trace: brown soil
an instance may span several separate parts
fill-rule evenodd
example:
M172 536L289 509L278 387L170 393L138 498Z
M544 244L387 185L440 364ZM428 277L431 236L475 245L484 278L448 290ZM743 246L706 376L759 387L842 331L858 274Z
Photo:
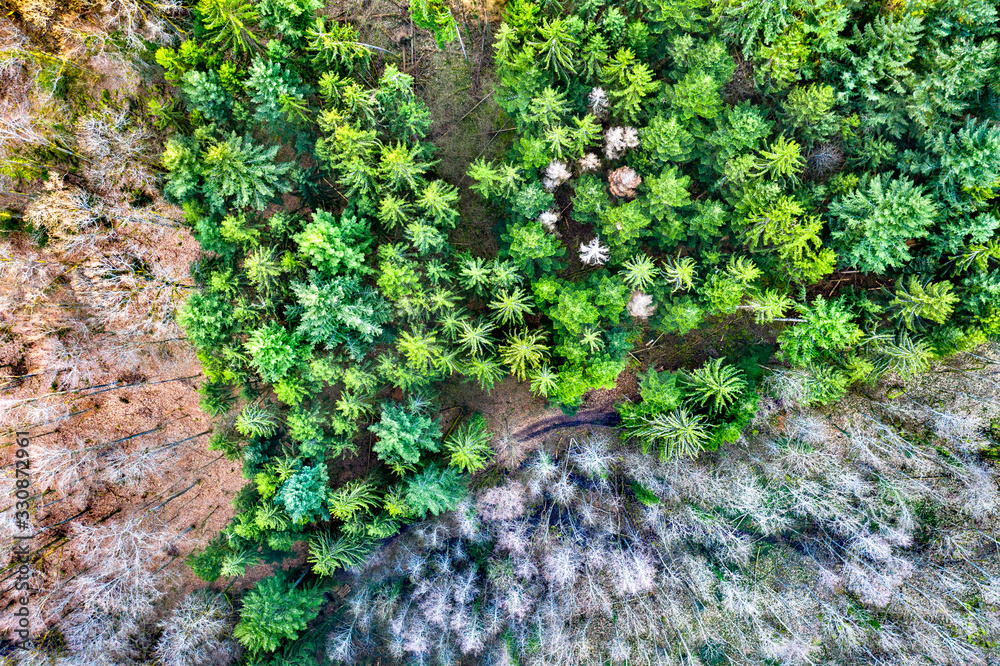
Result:
M494 447L497 452L497 464L503 467L514 467L520 463L532 447L521 442L514 434L540 419L561 414L558 410L545 407L545 402L532 396L527 385L508 377L487 393L471 382L450 381L444 386L438 398L443 414L447 415L451 412L459 412L463 414L482 413L490 430L494 435Z
M818 295L828 299L833 298L847 290L852 288L860 292L871 292L891 288L893 284L893 279L882 276L856 271L838 271L828 276L823 280L807 287L807 296L810 301Z
M42 590L55 589L79 571L70 536L73 524L109 524L139 516L175 536L166 570L180 576L182 591L203 585L183 563L184 556L216 534L232 517L231 497L245 484L238 465L205 448L212 422L199 408L201 365L180 332L170 324L155 335L121 336L96 324L101 311L78 274L81 261L60 254L60 247L51 247L34 253L45 268L35 282L18 280L3 287L12 290L17 309L3 314L1 323L23 344L23 356L16 366L0 367L0 401L29 401L0 416L8 430L2 434L0 454L7 500L0 509L5 511L13 501L13 430L27 428L32 465L33 492L42 494L33 507L32 524L38 535L31 542L36 565L43 573ZM167 275L181 285L188 282L188 266L199 254L198 245L185 229L121 229L124 239L148 249L145 259L155 266L156 275ZM67 476L41 488L46 473L45 452L98 450L94 465L81 468L81 479L73 483ZM114 454L137 456L157 449L156 462L133 483L116 480L107 470ZM79 361L59 361L51 352L61 344L78 344ZM95 254L115 252L126 242L113 239L95 249ZM59 390L75 367L83 373L69 390ZM11 603L11 580L4 583L2 604ZM111 350L124 342L134 346L130 353L116 354ZM131 319L155 315L138 311ZM187 294L183 289L176 294L177 302Z
M531 395L527 383L521 383L510 377L499 383L488 394L471 383L449 382L442 391L438 400L444 408L441 413L451 420L476 412L483 415L494 437L493 443L497 455L495 466L501 469L511 469L516 467L541 445L553 430L581 426L607 426L616 424L619 420L614 405L626 398L633 399L638 398L638 382L633 369L627 369L618 377L618 385L612 390L598 389L587 393L580 409L574 414L566 414Z
M618 424L621 419L614 410L592 409L572 415L563 415L553 416L536 422L527 428L517 432L514 436L523 441L532 440L546 436L554 430L571 427L594 426L612 427Z
M649 329L640 341L636 343L632 356L640 367L651 367L658 371L667 370L692 369L701 365L711 358L724 357L739 357L746 354L746 348L751 345L772 345L781 331L781 324L759 325L748 312L740 312L731 316L709 318L701 328L689 332L683 337L673 334L657 334Z

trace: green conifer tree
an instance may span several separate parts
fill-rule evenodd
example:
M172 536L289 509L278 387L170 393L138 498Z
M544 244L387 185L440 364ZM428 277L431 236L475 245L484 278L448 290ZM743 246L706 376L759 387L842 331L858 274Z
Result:
M268 148L254 145L248 138L231 133L225 140L216 142L208 147L201 156L203 166L202 171L204 182L203 190L210 205L217 210L224 210L228 203L237 208L250 207L256 210L263 210L275 194L287 190L287 185L281 182L281 178L292 168L292 164L273 162L279 148L275 146Z
M290 581L289 574L279 573L262 580L245 596L239 622L232 633L254 656L276 651L283 641L293 641L305 630L309 622L317 616L324 599L323 591L315 585L296 585Z
M889 268L900 268L911 259L906 240L926 237L938 214L937 206L922 188L907 178L893 178L888 173L868 177L857 189L833 201L830 206L830 214L833 220L831 235L843 264L868 272L883 273Z
M260 47L257 38L250 30L250 25L257 21L258 14L253 5L243 0L200 0L197 7L204 26L209 35L208 42L217 45L223 51L231 49L238 53L244 52Z
M443 469L432 464L419 473L409 477L404 481L405 501L411 517L425 519L429 513L436 516L455 507L466 493L460 474L456 469L449 468Z
M383 405L379 422L368 427L376 435L377 440L373 448L379 457L399 473L412 468L420 461L423 455L439 451L441 446L439 426L437 422L419 413L408 410L398 403L392 402Z
M727 407L740 397L748 386L736 367L723 363L723 358L716 358L708 361L702 366L683 376L687 389L691 394L691 401L700 406L708 405L712 411L717 412Z

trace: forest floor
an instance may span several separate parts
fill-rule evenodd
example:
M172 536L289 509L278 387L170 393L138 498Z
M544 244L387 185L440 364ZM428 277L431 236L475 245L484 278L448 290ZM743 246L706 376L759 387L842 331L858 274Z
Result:
M245 483L239 465L206 448L212 420L199 409L201 366L191 349L182 341L165 345L153 345L131 362L117 362L96 355L85 359L87 378L79 388L61 394L56 383L64 373L36 370L46 366L54 339L38 334L47 330L45 313L17 322L14 331L25 336L26 366L39 375L9 382L0 373L0 398L11 403L23 400L39 409L51 409L57 422L29 429L29 448L36 487L52 486L37 505L32 521L39 531L34 543L39 565L52 580L68 579L80 569L69 546L74 522L90 525L143 516L148 529L161 529L176 536L168 571L179 575L181 589L203 586L182 563L184 556L219 532L232 517L231 499ZM105 464L124 459L138 462L131 478L116 479ZM2 463L12 465L14 447L9 445L2 449ZM60 300L73 298L66 285ZM193 243L186 230L177 232Z

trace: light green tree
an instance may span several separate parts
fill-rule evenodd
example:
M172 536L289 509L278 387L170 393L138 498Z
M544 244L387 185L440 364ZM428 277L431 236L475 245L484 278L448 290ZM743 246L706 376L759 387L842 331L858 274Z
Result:
M494 453L491 446L492 436L487 427L485 419L478 413L473 415L465 425L457 428L445 440L444 447L446 452L450 455L450 465L468 474L474 473L486 466L492 458Z
M290 370L303 359L303 352L301 348L301 340L293 333L288 331L277 322L272 321L264 326L253 331L246 344L246 349L251 355L253 366L264 381L273 383L281 379Z
M412 219L413 211L412 205L404 198L391 193L386 193L382 198L379 204L379 208L377 218L384 226L390 229L406 225Z
M494 165L483 158L478 158L469 165L468 175L476 184L470 185L470 189L484 198L492 198L497 192L497 187L502 181L501 175L498 169Z
M895 336L889 335L874 337L871 345L876 355L875 368L878 373L893 372L905 378L928 371L934 356L933 351L925 340L910 336L905 330Z
M660 274L660 270L656 265L653 259L646 254L640 253L626 260L622 265L624 272L622 278L625 284L632 289L641 291L649 288Z
M475 292L477 294L481 294L491 285L491 271L485 259L481 257L476 257L466 254L459 256L458 263L459 267L458 274L459 283L464 289Z
M376 486L371 480L363 479L348 482L338 488L329 490L327 499L328 509L332 517L342 521L349 521L357 515L370 511L380 503L380 499L376 492Z
M454 227L458 219L458 212L455 206L458 200L458 189L440 180L433 180L425 186L416 200L417 206L428 216L432 219L437 226L450 228Z
M670 460L682 457L696 457L703 449L709 438L707 423L703 416L694 414L681 406L669 412L658 412L644 418L634 427L626 431L640 441L644 453L648 453L652 449L658 449L661 459Z
M250 283L265 295L272 295L279 287L279 278L284 273L284 269L278 260L276 250L270 247L257 247L247 255L244 261L244 270Z
M275 496L275 504L280 504L294 523L300 525L313 521L323 520L328 517L327 502L326 503L328 480L325 462L314 465L304 465L288 475Z
M643 100L658 90L661 83L653 79L653 72L647 64L639 61L632 50L626 47L618 50L609 62L602 69L602 79L609 84L608 94L611 99L614 112L626 122L635 122L641 113Z
M456 340L474 356L483 356L490 355L495 347L495 343L491 334L496 327L486 320L480 319L474 322L463 321Z
M822 139L834 133L839 129L840 121L833 112L835 101L835 94L833 89L830 85L814 84L806 86L801 85L792 90L785 103L784 108L791 124L806 141L814 141Z
M509 244L509 250L510 258L529 275L535 275L536 267L543 272L547 272L555 266L554 259L562 256L566 253L566 249L554 236L548 233L540 222L532 221L512 224L508 228L508 232L501 237Z
M419 28L431 30L434 34L438 48L443 49L446 44L460 38L458 25L447 2L443 0L411 0L410 7L411 16L414 24Z
M528 111L530 120L545 127L556 125L561 123L563 117L569 112L570 108L564 93L551 87L546 87L536 96L531 99Z
M353 568L363 564L374 548L374 544L357 535L340 533L335 539L330 531L324 531L312 537L309 543L309 549L308 560L312 567L313 572L321 576L332 576L337 570Z
M418 187L418 182L431 165L419 160L419 155L422 148L417 142L411 148L401 143L382 146L378 170L378 174L387 184L390 189L397 192L407 190L416 191Z
M397 347L405 357L410 368L421 373L429 372L436 359L440 357L442 349L434 332L418 330L411 331L401 331L396 343Z
M566 78L575 73L574 58L574 49L578 44L577 38L569 29L567 22L562 19L555 19L551 21L544 18L538 28L539 39L534 45L541 62L545 68L553 72L561 78Z
M489 307L494 311L493 318L502 325L510 325L523 323L524 315L530 315L532 311L531 300L528 294L519 287L512 290L502 289L495 292L495 299L489 303Z
M829 354L848 350L857 345L863 340L864 334L854 321L854 316L841 299L830 301L818 295L809 305L801 304L797 306L801 314L801 322L783 330L778 339L781 355L794 365L805 367L820 362Z
M210 204L219 211L224 210L228 203L237 208L250 207L256 210L263 210L275 194L285 190L287 186L280 179L292 168L292 163L276 163L274 159L278 150L277 145L267 148L256 146L247 138L232 133L223 141L214 142L201 156L204 183L203 190Z
M700 406L708 405L712 411L717 412L726 408L741 396L746 389L747 385L742 375L736 367L724 363L722 358L716 358L708 361L703 366L683 375L685 384L691 395L691 401Z
M895 297L889 306L896 309L907 328L913 330L918 327L921 318L941 325L948 320L959 300L958 295L953 292L953 285L949 282L930 282L923 284L917 276L911 275L905 288L901 279L897 283Z
M526 329L522 329L507 336L506 343L500 347L500 356L503 361L510 369L512 374L520 381L524 381L529 371L539 367L543 364L548 348L544 341L544 332L540 330L530 331Z
M756 175L769 177L778 180L787 180L794 183L798 181L798 174L805 168L805 160L802 155L800 145L795 141L781 135L766 149L760 151L756 166Z
M426 452L438 452L441 446L439 426L437 422L419 413L408 410L398 403L393 402L383 404L380 421L368 428L378 437L373 448L381 460L387 463L398 475L415 466Z
M374 241L369 231L369 225L363 217L344 213L339 218L326 211L318 210L313 213L311 221L305 226L301 232L293 237L298 246L301 256L328 277L341 273L366 273L365 254Z
M552 368L548 366L542 366L529 374L530 385L530 389L534 395L542 397L548 397L557 391L559 377L557 372Z
M907 178L894 178L887 173L866 178L859 187L831 202L829 210L832 219L831 236L842 262L866 272L882 274L889 268L900 268L911 259L907 241L927 236L938 215L938 207L922 188Z
M237 52L245 52L259 47L258 40L247 26L257 20L258 14L252 3L241 0L200 0L197 7L208 35L208 42L216 45L223 51L231 49Z
M696 261L690 257L680 257L678 258L669 258L666 262L663 269L663 274L671 288L671 293L690 290L694 287L694 281L696 277Z
M251 403L242 409L237 418L235 424L236 430L246 437L266 438L277 431L278 425L276 416L272 410L259 403Z
M452 509L460 502L466 492L459 471L451 468L443 469L434 465L430 465L419 473L409 477L404 481L405 493L405 502L411 517L425 519L428 513L436 516Z
M494 387L496 383L505 377L507 373L502 363L496 357L486 358L470 357L461 371L465 374L476 379L483 391L490 391Z
M767 289L752 296L748 304L740 307L751 309L754 314L755 321L760 324L769 323L781 318L785 312L793 307L795 302L783 292L771 289Z

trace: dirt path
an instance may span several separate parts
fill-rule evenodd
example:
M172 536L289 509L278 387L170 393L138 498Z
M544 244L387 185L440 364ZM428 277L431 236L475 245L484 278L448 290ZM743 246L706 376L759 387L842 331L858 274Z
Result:
M597 409L580 412L573 416L557 415L538 421L512 435L520 441L527 441L542 436L556 429L588 425L611 426L617 426L621 421L620 415L613 410Z

